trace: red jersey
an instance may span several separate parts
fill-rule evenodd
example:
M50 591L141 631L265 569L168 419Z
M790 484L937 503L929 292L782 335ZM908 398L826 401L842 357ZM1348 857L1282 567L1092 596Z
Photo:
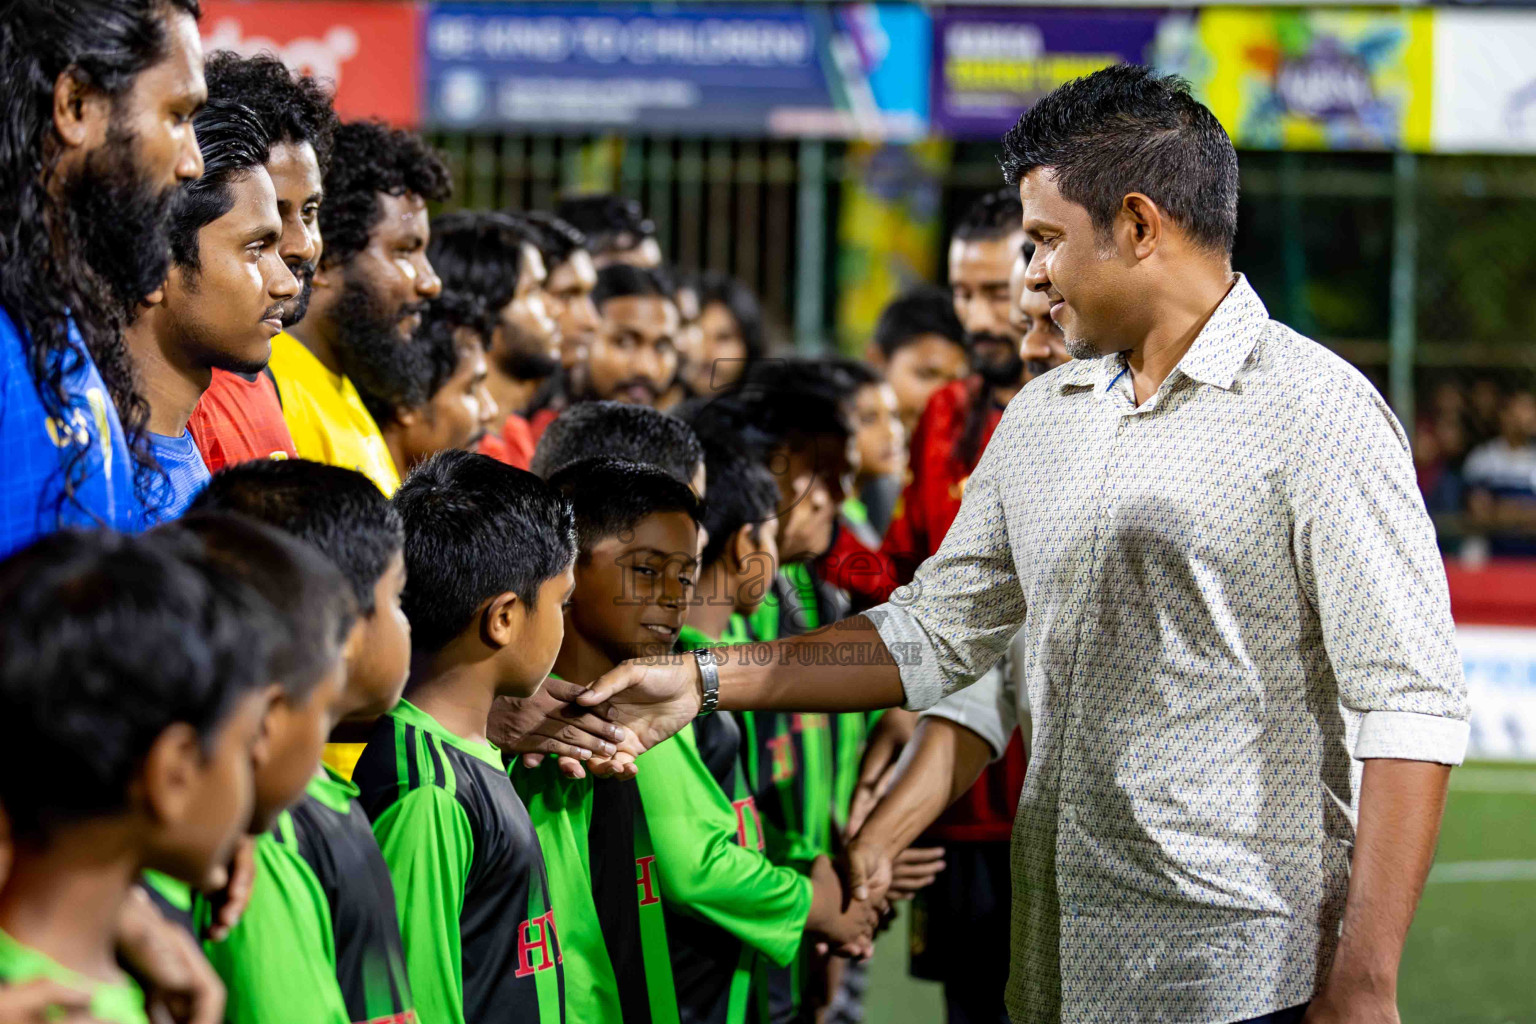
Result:
M257 374L254 380L227 371L213 369L211 384L198 401L188 425L197 447L209 471L216 472L223 467L251 460L297 458L297 452L284 418L276 387L266 373Z
M535 448L535 440L528 420L516 413L508 415L499 434L486 434L478 446L478 452L519 469L528 470Z
M548 426L563 410L559 409L544 408L534 413L528 420L533 442L535 446Z
M984 384L978 376L951 383L933 394L910 441L910 477L897 506L880 552L897 584L909 582L918 565L936 551L957 515L969 477L1002 417L1002 409L989 401L975 460L966 465L956 457L955 448ZM1017 729L1002 759L988 767L974 786L939 818L930 833L942 842L1005 841L1009 840L1028 761Z

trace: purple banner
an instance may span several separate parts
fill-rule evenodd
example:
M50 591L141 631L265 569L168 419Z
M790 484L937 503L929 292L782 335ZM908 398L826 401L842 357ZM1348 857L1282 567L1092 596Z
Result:
M1165 12L1154 10L1065 11L1010 8L942 9L934 19L933 126L942 133L960 139L997 139L1042 95L1066 81L1118 62L1145 63Z

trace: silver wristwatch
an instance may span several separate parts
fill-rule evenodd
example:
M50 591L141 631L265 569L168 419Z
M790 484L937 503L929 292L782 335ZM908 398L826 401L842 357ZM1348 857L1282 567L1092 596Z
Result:
M719 680L717 655L711 648L701 648L692 652L698 664L701 678L702 699L698 717L703 717L712 713L717 709L719 701Z

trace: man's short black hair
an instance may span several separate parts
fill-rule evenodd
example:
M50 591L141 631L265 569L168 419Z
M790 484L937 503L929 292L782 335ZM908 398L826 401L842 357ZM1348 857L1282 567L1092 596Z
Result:
M717 271L706 271L698 277L698 291L700 311L713 304L723 305L735 321L746 349L747 371L766 354L766 334L761 307L752 289L734 277Z
M531 232L509 215L482 211L456 211L438 216L432 220L428 256L442 283L442 293L432 304L442 304L442 315L475 329L488 345L502 310L513 300L523 267L524 247L535 242Z
M0 563L0 716L10 733L0 748L0 798L14 838L44 839L70 823L127 811L135 774L158 737L173 723L190 724L208 749L238 702L266 683L274 638L282 631L273 609L248 585L200 560L181 536L120 534L102 530L54 532Z
M709 494L703 509L702 525L707 532L707 541L701 556L701 565L706 568L718 562L741 528L750 525L755 530L777 513L780 494L775 479L765 466L745 456L739 438L713 437L705 446Z
M300 145L307 142L314 148L321 173L325 173L330 165L334 134L338 123L327 88L313 77L296 75L279 58L267 53L245 56L229 51L217 51L207 58L204 72L210 102L238 102L251 109L265 130L268 147L283 144Z
M303 703L334 664L357 616L357 606L349 585L336 566L313 546L288 533L245 516L225 513L192 513L159 529L186 532L196 539L211 562L246 583L274 607L284 626L269 663L269 678L282 686L290 702Z
M881 313L875 329L874 343L888 360L899 350L926 336L938 336L963 350L967 348L965 331L955 312L953 297L947 290L928 285L923 285L906 292L890 302Z
M530 470L547 480L563 468L586 460L605 456L656 466L685 484L692 481L705 455L698 436L688 424L650 407L609 401L590 401L568 407L545 428L531 459Z
M636 267L626 264L611 264L598 271L596 285L592 294L593 302L600 308L611 299L625 297L660 297L675 304L674 290L666 276L656 270Z
M191 511L239 513L286 531L311 545L329 558L347 580L361 614L370 615L375 611L374 589L405 542L400 514L369 478L354 470L301 459L249 461L220 470L191 504Z
M594 253L625 252L656 236L655 225L645 214L637 200L610 194L590 194L566 197L557 204L556 215L585 235L588 250Z
M485 602L507 592L515 593L529 611L536 606L540 587L572 564L576 551L572 513L568 502L536 476L483 455L451 449L433 455L414 470L393 498L404 524L407 583L401 604L411 624L414 651L434 654L465 630Z
M234 101L209 101L193 118L193 128L205 164L201 177L180 184L171 210L168 227L171 257L176 266L194 273L200 269L199 233L202 228L227 214L234 206L233 184L266 163L269 148L264 128L250 109Z
M986 193L975 200L962 216L953 233L953 239L965 241L989 241L1002 239L1022 230L1023 209L1016 187L1001 189Z
M332 160L324 180L325 199L320 210L320 226L325 245L322 260L326 266L342 266L367 246L369 233L382 217L381 194L396 196L415 194L429 201L444 201L452 194L451 178L444 158L418 135L374 120L348 122L336 128Z
M585 557L601 540L634 530L645 518L665 512L683 512L697 524L701 518L700 502L689 487L658 467L617 458L594 458L565 467L550 478L549 486L568 500L573 508L578 550Z
M531 211L522 215L535 229L534 242L540 250L543 259L549 272L570 260L577 251L589 251L587 236L573 225L554 214L543 211Z
M1231 254L1236 231L1239 180L1238 161L1230 138L1210 110L1192 96L1187 82L1177 76L1161 75L1146 67L1121 63L1063 84L1033 105L1003 137L1005 181L1014 186L1033 169L1049 168L1063 197L1086 208L1096 229L1107 233L1127 193L1144 193L1196 242L1213 251Z

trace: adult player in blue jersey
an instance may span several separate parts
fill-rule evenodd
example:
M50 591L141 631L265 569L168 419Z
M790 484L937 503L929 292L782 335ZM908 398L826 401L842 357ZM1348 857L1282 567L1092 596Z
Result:
M0 17L0 66L7 68L0 90L0 451L0 556L61 525L99 523L130 528L142 520L141 494L156 473L143 437L147 406L137 393L121 327L127 311L157 291L166 275L169 254L162 218L178 182L200 176L202 164L190 120L205 98L196 0L55 0L49 3L9 3Z

